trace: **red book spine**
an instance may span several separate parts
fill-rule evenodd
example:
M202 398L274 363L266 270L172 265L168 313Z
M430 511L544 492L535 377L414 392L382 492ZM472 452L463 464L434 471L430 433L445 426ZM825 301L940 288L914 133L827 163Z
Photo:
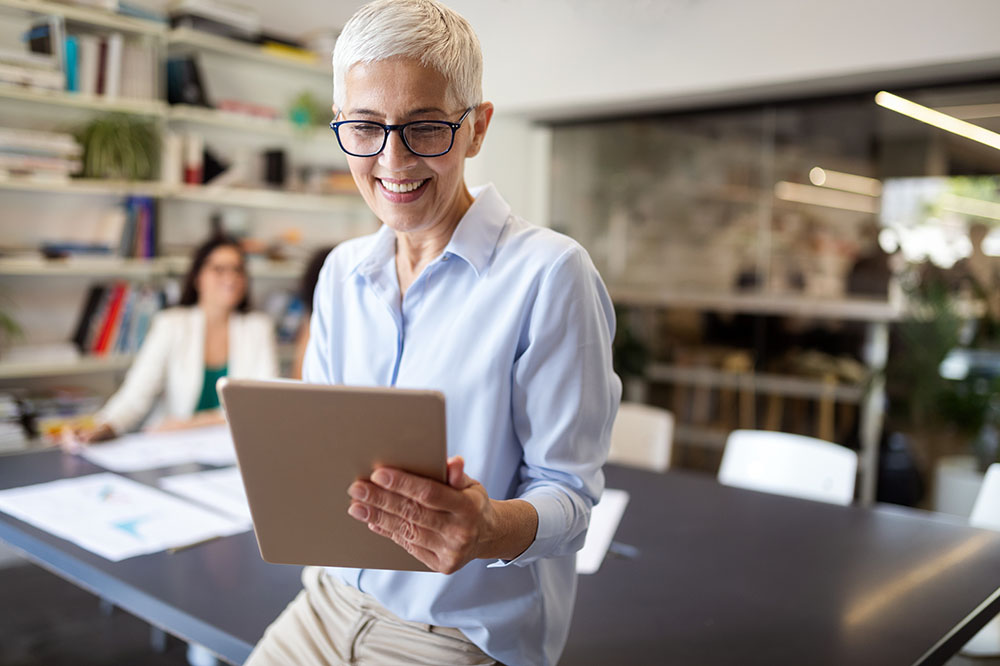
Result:
M126 286L123 284L116 284L109 305L107 315L102 325L93 350L97 355L103 355L107 350L116 323L121 314L122 303L126 292Z

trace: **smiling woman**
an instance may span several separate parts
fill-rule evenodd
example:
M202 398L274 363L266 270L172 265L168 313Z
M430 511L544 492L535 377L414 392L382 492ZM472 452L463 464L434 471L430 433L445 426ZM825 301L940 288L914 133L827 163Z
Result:
M446 395L449 454L447 484L384 467L336 492L349 494L348 514L394 542L439 574L307 567L303 574L304 590L269 628L247 664L555 664L566 641L575 593L575 553L584 542L591 507L603 491L603 465L622 387L610 364L615 315L606 290L586 251L573 240L520 219L491 185L470 191L464 182L464 161L480 152L494 109L481 98L482 57L476 36L464 18L433 0L379 0L360 9L344 28L334 51L334 130L364 200L384 225L376 234L342 243L328 257L318 280L303 377L308 382L436 389Z

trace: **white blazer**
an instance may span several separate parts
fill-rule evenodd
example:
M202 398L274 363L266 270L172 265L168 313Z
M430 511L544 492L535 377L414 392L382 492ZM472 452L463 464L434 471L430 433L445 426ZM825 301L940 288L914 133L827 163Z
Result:
M119 434L134 429L149 412L154 402L162 394L155 419L173 418L182 419L192 417L201 393L204 376L205 317L202 310L195 306L170 308L155 314L145 339L120 389L112 396L96 418L99 423L107 423ZM260 379L276 377L279 372L273 323L266 314L253 312L231 314L229 322L227 377Z

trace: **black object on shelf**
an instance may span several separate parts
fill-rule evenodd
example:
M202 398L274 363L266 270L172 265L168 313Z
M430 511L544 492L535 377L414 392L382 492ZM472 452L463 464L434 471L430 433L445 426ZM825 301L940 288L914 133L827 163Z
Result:
M167 63L167 96L169 104L185 104L212 108L206 88L205 88L198 63L194 56L189 55L184 57L170 58Z
M206 184L212 181L216 177L227 170L230 165L221 160L214 152L207 148L204 148L203 155L202 183Z
M265 169L264 180L268 185L276 187L281 187L285 184L287 167L285 155L285 151L281 149L273 149L264 152Z

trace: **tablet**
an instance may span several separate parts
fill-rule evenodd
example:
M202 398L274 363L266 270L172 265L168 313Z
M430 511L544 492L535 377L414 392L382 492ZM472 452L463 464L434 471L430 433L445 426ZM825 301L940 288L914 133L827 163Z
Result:
M232 437L262 559L271 563L417 571L428 571L427 567L388 538L377 535L347 513L350 502L347 489L354 480L368 477L377 466L390 466L446 482L446 429L444 396L436 391L320 385L282 380L265 381L222 378L217 385Z

